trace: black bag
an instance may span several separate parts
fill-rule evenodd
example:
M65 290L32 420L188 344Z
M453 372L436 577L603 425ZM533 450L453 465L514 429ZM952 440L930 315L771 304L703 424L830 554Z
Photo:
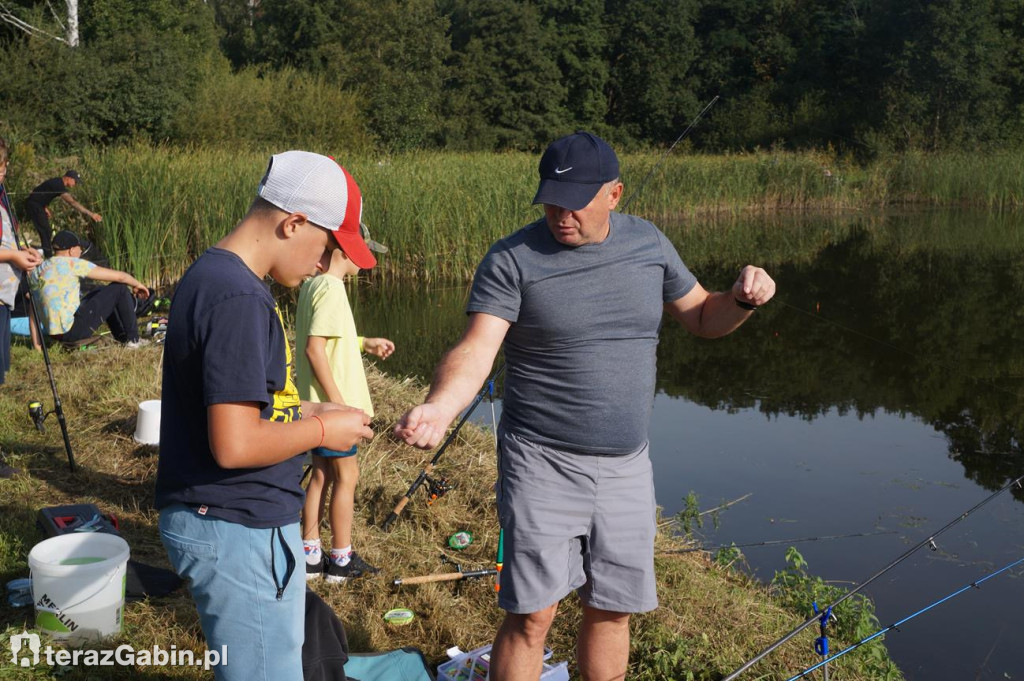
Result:
M330 607L312 590L307 585L305 603L305 638L302 649L303 676L305 681L348 681L343 667L349 658L349 647L343 625Z

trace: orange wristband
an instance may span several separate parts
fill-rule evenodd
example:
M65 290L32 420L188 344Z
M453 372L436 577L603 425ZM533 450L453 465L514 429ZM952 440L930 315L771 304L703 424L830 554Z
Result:
M318 415L313 415L312 418L316 419L320 425L321 429L321 438L320 442L316 447L318 448L322 446L325 438L325 430L324 425L322 421Z

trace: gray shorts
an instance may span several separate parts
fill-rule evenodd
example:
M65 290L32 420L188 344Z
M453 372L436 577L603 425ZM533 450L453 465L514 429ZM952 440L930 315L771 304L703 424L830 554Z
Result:
M584 605L606 611L632 613L651 611L658 607L653 560L656 513L652 469L646 444L634 454L623 456L579 455L532 443L508 432L500 436L499 458L498 511L504 534L504 564L500 579L499 606L509 612L522 614L537 612L557 602L576 589Z

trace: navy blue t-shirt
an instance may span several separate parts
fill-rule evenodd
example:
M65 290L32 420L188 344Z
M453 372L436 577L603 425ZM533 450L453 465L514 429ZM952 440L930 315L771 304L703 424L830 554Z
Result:
M204 514L255 528L276 527L298 522L304 496L301 486L302 454L271 466L246 469L223 469L216 463L209 446L207 407L214 404L255 401L261 405L261 418L287 423L300 418L299 398L291 377L292 358L282 320L268 286L252 272L238 256L224 249L211 248L190 267L177 287L172 302L164 353L160 445L155 504L158 509L177 503L206 508Z

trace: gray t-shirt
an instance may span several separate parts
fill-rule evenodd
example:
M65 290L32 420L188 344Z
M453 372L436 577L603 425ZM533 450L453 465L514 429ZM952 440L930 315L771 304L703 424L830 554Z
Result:
M531 441L578 453L624 455L637 451L647 440L655 384L657 343L665 303L681 298L697 283L670 242L652 223L633 216L611 213L610 233L603 242L568 248L556 241L542 218L494 244L477 269L466 312L495 315L512 323L503 345L507 364L502 427Z

